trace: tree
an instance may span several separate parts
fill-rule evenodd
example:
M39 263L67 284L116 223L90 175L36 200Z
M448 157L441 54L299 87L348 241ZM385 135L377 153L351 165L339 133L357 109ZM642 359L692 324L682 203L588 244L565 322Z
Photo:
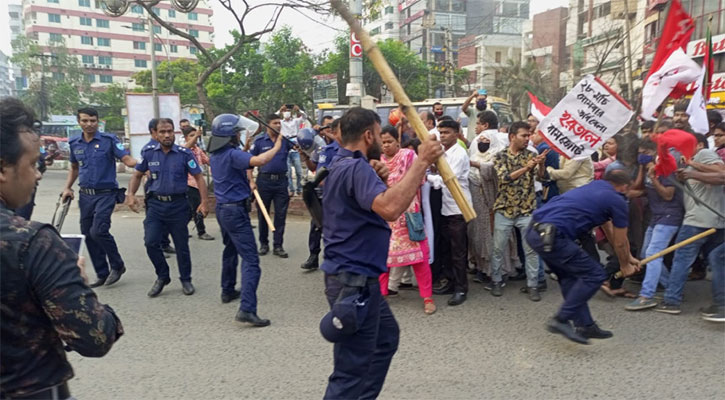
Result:
M521 61L508 60L507 65L494 69L498 72L500 79L494 83L494 88L490 90L491 94L506 98L510 102L513 114L519 119L523 119L528 114L527 91L534 93L543 102L553 106L558 99L554 99L550 86L545 75L538 69L538 65L534 61L529 61L522 65Z
M90 92L90 85L86 80L77 57L69 53L62 39L58 41L49 41L46 46L42 46L35 41L25 36L19 36L12 44L14 54L10 62L19 67L28 78L28 87L21 96L22 100L27 104L40 112L41 119L46 120L49 114L74 114L83 101L82 94Z
M268 110L275 110L282 104L301 104L312 103L311 90L311 80L310 71L314 70L313 60L303 42L298 38L293 37L289 27L284 27L272 36L269 42L265 44L264 54L265 60L263 67L264 89L262 93L263 109Z
M199 75L205 68L197 62L185 59L178 59L170 62L164 60L157 66L158 86L159 92L176 93L180 93L180 101L182 106L195 105L199 103L198 94L195 83ZM137 85L141 86L143 91L150 92L152 87L151 70L145 70L136 73L132 76Z
M105 121L105 130L109 132L124 132L124 123L123 110L126 106L125 99L126 88L118 84L111 84L102 91L93 92L89 99L91 103L98 109L101 119Z

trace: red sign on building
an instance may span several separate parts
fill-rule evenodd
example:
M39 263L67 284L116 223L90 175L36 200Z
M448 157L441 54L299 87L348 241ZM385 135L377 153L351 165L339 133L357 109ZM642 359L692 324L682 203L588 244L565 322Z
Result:
M362 57L363 52L363 48L360 40L359 40L354 32L351 32L350 41L350 56L351 58L355 58Z

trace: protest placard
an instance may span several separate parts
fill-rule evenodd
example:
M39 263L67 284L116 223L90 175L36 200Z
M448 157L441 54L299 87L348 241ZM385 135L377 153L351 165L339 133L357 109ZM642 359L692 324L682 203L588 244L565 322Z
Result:
M541 120L537 128L551 148L569 159L583 159L588 157L608 139L618 132L629 121L633 114L632 108L616 93L603 82L593 75L587 75L553 108L545 118Z

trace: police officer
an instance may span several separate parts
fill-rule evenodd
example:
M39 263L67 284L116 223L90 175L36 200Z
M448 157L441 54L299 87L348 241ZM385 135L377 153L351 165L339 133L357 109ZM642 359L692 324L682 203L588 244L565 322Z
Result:
M320 150L317 160L312 159L303 152L299 153L309 169L314 172L327 168L340 147L339 119L332 120L332 117L323 117L323 122L328 121L330 125L321 127L320 132L329 143ZM322 229L315 224L314 220L311 220L308 238L308 246L310 253L308 259L301 265L301 269L312 270L319 268L319 254L321 250ZM315 190L321 201L322 193L322 187L318 186Z
M240 296L240 292L235 290L238 255L242 258L241 272L242 284L240 308L235 317L237 321L250 323L256 326L268 326L271 321L257 317L257 303L256 292L261 273L254 235L249 217L248 200L251 193L247 173L251 168L264 165L271 161L283 146L283 138L278 134L271 149L255 156L240 149L241 139L241 131L245 129L244 121L240 116L229 114L221 114L212 121L212 137L209 142L210 162L216 200L216 215L223 237L224 249L222 257L221 302L227 303Z
M247 170L248 177L252 191L258 188L259 194L266 209L270 211L270 206L274 202L274 213L273 254L286 259L288 255L283 248L283 238L290 196L287 190L288 181L287 176L287 160L289 152L293 150L294 145L286 139L281 145L280 151L276 153L272 160L265 165L259 167L256 184L252 183L252 169ZM250 155L257 156L271 149L274 145L281 128L281 118L276 114L270 114L266 119L267 124L272 128L267 128L267 132L256 138L250 150ZM259 255L267 255L269 250L268 227L260 208L258 210L259 230L260 242Z
M577 343L588 344L590 338L605 339L613 336L612 332L600 329L591 316L587 303L607 278L602 265L577 244L577 240L589 236L595 227L602 226L609 242L613 244L623 273L627 276L640 269L639 261L631 256L627 234L628 220L628 208L625 196L632 178L623 170L615 170L605 174L604 180L598 180L555 197L533 213L532 222L525 237L532 249L538 253L558 278L564 298L564 302L557 313L547 324L549 332L561 334Z
M341 294L358 291L369 296L365 306L367 311L354 332L335 343L334 356L334 372L330 375L325 399L376 398L381 391L391 360L398 347L399 329L394 317L379 288L378 276L387 271L387 252L391 232L387 221L395 221L406 209L415 196L429 165L444 153L442 147L434 138L418 146L419 156L401 181L388 189L386 184L387 168L379 159L382 145L380 119L374 111L356 107L350 109L341 119L342 145L330 166L330 174L326 180L323 197L323 207L326 213L323 223L325 246L324 260L321 268L325 273L325 294L332 309Z
M83 133L69 140L71 165L62 197L63 202L67 197L74 198L72 187L75 181L79 179L80 192L79 203L81 214L80 218L81 232L86 236L86 245L98 279L89 287L97 287L104 284L111 285L119 280L121 276L126 270L114 239L110 233L111 215L117 202L122 202L123 192L118 189L115 160L120 159L127 167L134 167L137 162L129 153L115 135L98 131L98 111L92 108L81 108L77 114L77 119Z
M154 129L157 123L157 118L153 118L149 121L148 126L149 132L151 137L149 141L142 147L141 154L143 154L147 149L155 147L159 144ZM163 232L162 237L161 246L164 253L165 258L170 258L170 254L175 254L175 250L170 244L169 232ZM144 194L146 195L148 191L148 187L150 183L150 179L146 179L144 185ZM145 209L148 209L146 202L147 199L145 195Z
M191 282L191 262L188 241L188 204L186 196L187 188L187 173L192 175L197 182L201 196L201 202L197 211L207 216L207 189L199 167L191 151L174 143L174 122L168 118L161 118L157 120L154 132L159 145L146 149L142 155L143 161L137 165L129 184L129 192L126 198L126 203L132 210L137 211L138 203L135 194L139 187L142 177L146 171L150 171L150 181L147 196L147 204L146 217L144 221L145 235L144 240L147 253L155 268L157 279L148 293L148 297L155 297L160 294L164 286L170 283L169 267L163 255L160 244L165 231L171 233L176 249L177 260L182 287L184 295L192 295L195 290Z

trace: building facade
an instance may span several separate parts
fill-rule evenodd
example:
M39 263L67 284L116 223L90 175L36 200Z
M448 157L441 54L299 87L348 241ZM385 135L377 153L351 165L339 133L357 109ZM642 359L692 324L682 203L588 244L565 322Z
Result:
M148 16L143 8L133 4L126 14L120 17L111 17L103 13L100 0L22 0L23 23L25 35L35 40L41 45L63 41L71 54L77 56L91 86L100 87L115 83L130 87L134 86L131 75L150 68L151 50L148 28ZM192 13L182 13L174 9L169 2L160 2L153 11L166 21L173 23L175 27L191 34L206 48L211 48L213 41L212 8L203 0ZM189 41L173 34L159 25L153 23L154 39L153 48L156 54L157 63L166 60L187 59L196 60L197 48Z
M11 70L8 56L0 50L0 98L3 97L12 95L14 91L14 83L11 77Z
M22 6L19 0L12 0L8 5L8 12L11 44L24 30L23 27ZM11 65L12 78L14 82L13 94L17 96L24 90L27 88L27 79L19 68Z
M534 15L532 19L524 23L522 38L522 63L535 62L550 83L551 94L556 98L563 96L560 89L560 73L568 69L567 62L566 35L566 22L568 18L568 7L559 7Z
M363 26L376 41L383 41L389 39L400 40L400 14L398 0L385 0L381 2L380 7L367 13L363 20Z

